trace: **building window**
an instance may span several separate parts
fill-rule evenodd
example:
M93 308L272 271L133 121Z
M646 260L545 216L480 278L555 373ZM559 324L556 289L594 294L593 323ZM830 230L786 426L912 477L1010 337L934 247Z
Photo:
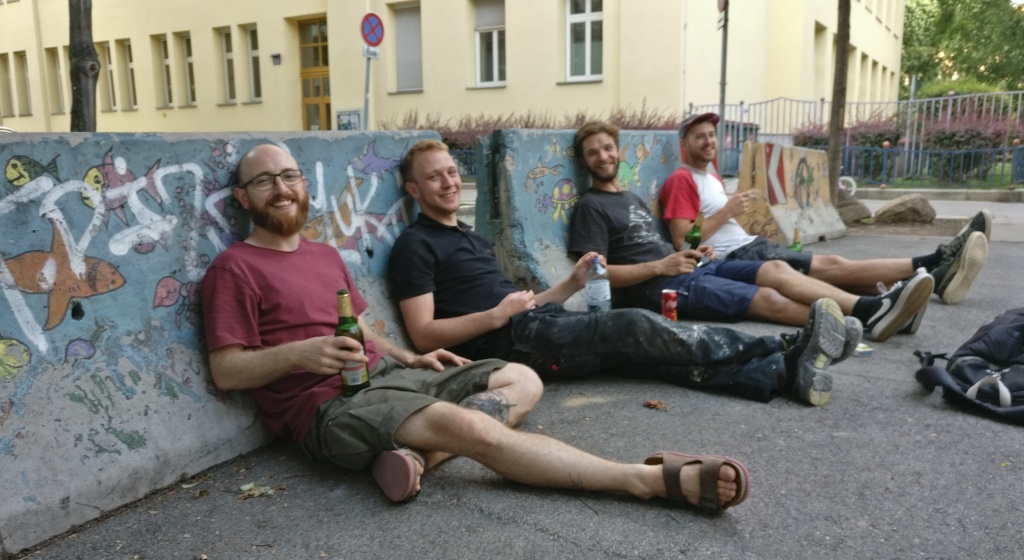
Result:
M303 22L299 24L300 54L300 77L302 85L303 130L331 130L330 82L328 60L328 32L326 19L317 21Z
M261 83L258 36L256 27L251 27L246 29L249 66L250 92L250 100L255 101L261 100Z
M232 35L230 29L220 31L222 50L224 85L224 99L225 103L232 103L236 100L233 50Z
M105 101L105 110L111 111L116 110L117 106L115 83L116 85L111 48L109 43L104 43L97 50L102 59L102 67L103 78L101 82L102 89L101 94Z
M505 85L505 43L504 0L477 0L476 7L476 47L477 69L477 86L484 87Z
M0 54L0 117L13 117L14 114L11 65L7 54Z
M137 107L137 92L135 79L133 55L130 40L124 40L120 42L122 53L122 59L124 63L124 71L122 74L124 77L123 89L124 87L124 97L126 101L128 110L135 110Z
M422 91L423 87L421 42L421 26L420 5L395 8L397 88L398 91Z
M586 80L600 78L602 74L603 14L602 0L567 0L567 58L568 80Z
M58 48L48 48L45 52L47 67L47 72L51 79L47 82L50 110L50 114L61 114L65 113L63 83L63 76L61 69L60 52Z
M15 70L15 86L17 98L17 107L19 116L31 116L32 112L28 65L27 62L27 55L25 51L22 51L14 53Z
M171 65L169 46L166 35L157 36L158 50L161 71L160 72L161 79L160 86L162 90L163 102L161 107L168 107L172 106L173 100Z
M196 102L196 96L194 76L194 69L192 47L190 35L186 34L180 36L181 42L184 72L185 86L186 106L195 106Z

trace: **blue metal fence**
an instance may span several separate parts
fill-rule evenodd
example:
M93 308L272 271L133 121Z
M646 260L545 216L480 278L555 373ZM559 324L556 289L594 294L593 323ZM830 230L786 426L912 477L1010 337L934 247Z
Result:
M475 177L476 173L476 152L472 149L451 149L450 152L459 169L460 174L463 178L470 177Z
M912 150L897 148L881 148L849 146L844 148L842 174L852 176L861 184L886 184L892 186L977 187L997 187L1024 182L1024 148L1007 149L1003 148L970 150Z

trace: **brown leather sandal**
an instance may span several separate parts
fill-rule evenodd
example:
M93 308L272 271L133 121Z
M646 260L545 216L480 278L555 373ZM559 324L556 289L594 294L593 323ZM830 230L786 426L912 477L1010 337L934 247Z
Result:
M648 465L662 465L664 479L668 500L717 512L739 504L744 501L749 493L749 472L743 464L729 457L713 455L694 455L668 451L661 451L650 456L643 462ZM698 503L690 502L682 492L680 480L681 468L692 463L701 463L700 484L700 498ZM719 472L722 465L729 465L736 471L737 494L729 501L724 504L719 504L717 494L717 483L719 479Z

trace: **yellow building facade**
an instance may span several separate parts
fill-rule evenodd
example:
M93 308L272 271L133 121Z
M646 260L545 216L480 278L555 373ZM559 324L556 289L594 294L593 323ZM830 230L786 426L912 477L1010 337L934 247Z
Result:
M430 0L389 2L384 0L227 0L218 1L92 0L93 39L101 65L97 83L97 128L101 131L229 131L330 130L362 127L364 101L368 98L370 129L414 113L450 118L470 114L606 114L611 108L646 108L682 113L692 104L718 103L722 44L718 2L710 0ZM837 0L731 0L730 4L726 101L752 103L780 97L809 100L831 97ZM70 128L69 23L68 0L0 0L0 125L24 132L66 131ZM852 0L848 101L890 101L897 97L905 0ZM366 29L371 38L383 28L383 38L371 60L368 95L362 22L367 13L378 14L382 26Z

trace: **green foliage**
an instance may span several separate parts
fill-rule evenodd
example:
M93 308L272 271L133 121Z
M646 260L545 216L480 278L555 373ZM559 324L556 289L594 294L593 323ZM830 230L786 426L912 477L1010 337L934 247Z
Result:
M1001 86L983 82L974 77L968 76L956 80L946 79L933 80L920 87L916 92L915 97L921 99L934 98L946 96L951 92L955 95L978 94L997 93L1004 90Z
M1019 48L1024 42L1024 7L1016 6L1009 0L908 0L906 7L902 66L907 75L915 75L926 82L938 79L969 78L1001 88L1018 89L1024 88L1024 50Z
M931 156L930 166L933 178L954 183L962 183L976 180L985 181L989 172L1004 154L1000 153L973 151L991 149L1007 145L1008 132L1011 128L1011 123L1001 121L966 118L960 118L950 122L938 121L928 126L925 132L924 145L925 149L944 150L954 150L959 153L938 153Z

